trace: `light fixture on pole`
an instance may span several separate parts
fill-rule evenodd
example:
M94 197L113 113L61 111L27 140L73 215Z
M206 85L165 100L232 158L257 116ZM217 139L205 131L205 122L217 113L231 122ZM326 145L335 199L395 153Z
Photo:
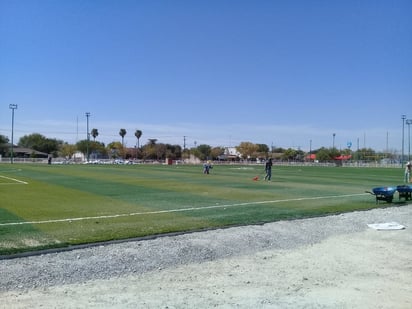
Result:
M89 162L89 145L90 139L89 126L89 122L90 112L86 112L87 124L87 162Z
M401 117L402 121L402 148L401 161L401 165L403 168L404 160L404 127L405 123L406 115L402 115Z
M412 119L408 119L407 118L406 123L408 126L408 160L410 163L411 159L411 153L410 155L411 150L410 145L411 147L410 132L410 126L412 123Z
M333 133L333 150L335 147L335 139L336 133Z
M11 164L13 164L13 156L14 138L14 112L16 108L17 110L17 104L10 104L9 107L12 111L12 124L11 141Z

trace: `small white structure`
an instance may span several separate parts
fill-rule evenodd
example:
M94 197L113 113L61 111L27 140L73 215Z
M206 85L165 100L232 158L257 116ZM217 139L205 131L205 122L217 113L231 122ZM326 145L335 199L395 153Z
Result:
M226 147L225 150L225 155L232 156L240 157L241 156L240 151L239 153L235 147Z
M85 155L82 153L78 151L74 153L73 156L73 160L77 162L78 161L85 161Z

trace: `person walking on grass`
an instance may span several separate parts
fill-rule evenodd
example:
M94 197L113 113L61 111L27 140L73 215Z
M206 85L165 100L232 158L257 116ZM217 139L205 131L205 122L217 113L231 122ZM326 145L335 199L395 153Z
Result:
M272 168L273 162L272 164L272 159L270 158L267 162L266 160L265 169L266 174L264 179L268 181L271 181L272 172Z

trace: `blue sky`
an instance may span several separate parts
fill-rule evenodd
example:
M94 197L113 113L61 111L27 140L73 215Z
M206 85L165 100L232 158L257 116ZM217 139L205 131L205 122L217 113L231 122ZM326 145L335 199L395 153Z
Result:
M143 133L140 143L146 143L148 138L156 138L159 142L183 145L185 135L187 147L202 144L217 146L235 146L244 140L271 146L306 150L332 146L335 132L335 147L346 148L347 142L352 142L352 149L370 147L379 151L388 149L401 151L402 114L412 117L412 0L343 1L325 0L220 1L68 0L0 0L0 134L11 137L11 111L8 104L17 104L14 123L14 141L27 134L38 133L72 143L87 137L86 112L90 112L89 127L99 129L97 140L105 143L121 141L120 128L126 129L125 143L131 148L137 143L133 133L139 128ZM408 129L405 125L405 140L408 136Z

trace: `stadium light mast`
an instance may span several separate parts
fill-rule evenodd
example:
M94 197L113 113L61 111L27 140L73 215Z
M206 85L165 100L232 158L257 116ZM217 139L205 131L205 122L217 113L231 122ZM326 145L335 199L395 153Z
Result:
M336 133L333 133L333 150L335 147L335 139Z
M17 104L10 104L9 107L12 111L12 123L11 140L11 164L13 164L13 158L14 152L13 154L14 140L14 112L16 108L17 110Z
M408 126L408 160L410 163L411 159L411 153L410 155L411 150L410 145L411 147L410 132L410 126L412 123L412 119L408 119L407 118L406 123Z
M311 157L312 153L312 139L310 139L310 143L308 144L310 144L309 155L309 160L310 162L312 155Z
M402 152L401 157L402 155L401 160L401 167L405 166L404 165L404 130L406 115L402 115L401 117L402 121Z
M89 126L89 122L90 112L86 112L85 114L87 119L87 162L89 162L89 145L90 139Z

